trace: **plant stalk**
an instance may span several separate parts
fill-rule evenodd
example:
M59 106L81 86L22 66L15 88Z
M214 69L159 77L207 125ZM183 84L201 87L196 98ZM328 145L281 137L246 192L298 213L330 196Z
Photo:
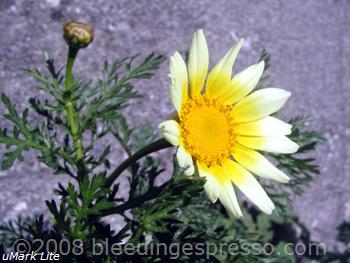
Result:
M66 70L65 93L65 101L67 114L67 118L70 126L70 131L73 138L73 141L76 153L77 160L77 164L81 162L83 158L83 152L81 139L80 137L77 123L72 100L71 101L72 85L72 71L75 59L77 55L79 49L71 46L69 48L67 62Z
M112 172L106 180L105 188L109 188L119 176L125 170L131 165L138 160L143 157L149 154L172 146L169 142L162 138L155 141L146 146L138 151L123 162Z

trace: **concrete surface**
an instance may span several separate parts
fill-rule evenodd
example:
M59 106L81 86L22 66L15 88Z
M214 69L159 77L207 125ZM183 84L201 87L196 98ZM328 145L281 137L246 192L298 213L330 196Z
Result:
M62 66L67 49L61 38L62 25L65 20L78 19L94 24L96 36L94 43L81 54L76 70L89 77L100 71L102 58L112 59L136 53L146 53L153 50L169 55L176 49L182 51L187 49L193 32L198 28L204 28L213 64L240 36L247 40L237 62L236 71L256 61L263 46L272 54L271 83L292 91L293 95L283 112L288 115L305 114L313 115L315 122L311 125L325 134L329 143L319 147L317 157L323 174L306 190L305 196L296 198L295 209L302 219L310 228L315 239L332 245L336 232L336 226L341 219L350 219L350 85L350 1L340 0L249 1L160 1L108 1L48 0L44 1L24 0L0 0L0 88L22 107L29 96L36 96L37 91L22 69L28 67L42 67L42 51L48 51ZM18 213L41 212L44 208L44 200L51 197L51 190L63 177L52 176L47 168L39 165L29 152L25 162L16 164L11 170L0 173L0 217L9 218ZM146 99L134 104L129 113L130 121L139 122L152 120L154 125L165 118L172 109L168 97L168 66L166 62L153 80L138 87Z

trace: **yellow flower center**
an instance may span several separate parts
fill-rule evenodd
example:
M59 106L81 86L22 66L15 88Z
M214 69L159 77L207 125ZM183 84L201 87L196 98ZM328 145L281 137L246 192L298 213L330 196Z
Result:
M213 99L204 94L193 99L189 99L183 107L180 115L181 137L181 141L186 150L189 152L194 159L208 166L223 164L223 161L231 156L234 141L233 120L230 113L232 107L224 105L219 99Z

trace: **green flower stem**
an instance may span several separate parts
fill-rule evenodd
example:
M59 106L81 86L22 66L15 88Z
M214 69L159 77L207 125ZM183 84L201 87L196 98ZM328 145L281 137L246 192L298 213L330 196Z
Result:
M109 188L124 170L126 170L128 167L141 158L151 153L167 148L173 146L163 138L155 141L146 146L138 151L123 162L114 170L106 180L106 185L105 183L106 188Z
M76 116L75 116L73 104L71 99L72 85L72 71L75 59L79 49L71 46L69 48L66 70L65 94L65 101L67 114L67 118L70 126L70 131L73 138L74 148L75 146L76 155L78 163L82 162L83 156L82 143L80 138L78 126L76 120Z
M77 176L74 178L78 181L80 198L83 208L86 204L86 200L84 198L84 194L82 191L82 185L83 179L86 175L86 168L84 162L84 156L82 144L82 131L80 131L77 121L77 117L75 113L74 104L72 100L72 72L74 63L80 47L75 47L69 44L69 49L68 53L66 69L65 89L64 98L69 126L71 135L73 139L74 149L76 154L76 158L75 163L77 170ZM83 224L86 219L86 215L78 208L73 209L76 215L76 219L75 224L72 229L73 237L81 239L85 238L82 229Z

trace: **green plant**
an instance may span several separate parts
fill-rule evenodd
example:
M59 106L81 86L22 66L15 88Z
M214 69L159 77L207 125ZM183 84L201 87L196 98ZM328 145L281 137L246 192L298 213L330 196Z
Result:
M283 249L284 244L291 241L279 235L278 229L293 231L293 226L303 226L293 212L291 196L303 194L303 186L310 183L319 170L313 159L303 154L315 152L317 144L325 141L318 132L306 130L304 124L310 120L300 116L288 121L293 124L292 139L301 146L298 153L284 156L270 155L281 169L291 176L292 182L286 185L271 183L264 185L278 208L271 216L261 214L249 205L245 205L243 220L231 219L220 204L211 205L204 196L203 189L204 179L185 176L174 158L171 178L159 186L155 180L165 172L159 159L148 155L171 146L163 139L157 139L157 134L150 124L130 126L123 112L129 100L141 98L133 84L134 79L148 80L165 59L162 55L150 54L142 60L138 55L119 59L112 63L104 62L102 78L95 82L83 80L72 74L74 62L81 47L74 44L69 49L65 75L62 69L56 70L53 59L46 55L45 60L47 72L36 70L26 70L27 74L37 81L39 89L45 92L49 99L42 100L35 97L29 100L30 107L19 113L9 98L3 92L0 99L8 110L4 115L12 129L0 128L0 143L7 147L1 165L2 169L8 169L17 161L23 161L23 151L35 150L39 161L50 167L55 174L72 177L68 185L59 184L55 191L56 199L45 201L52 216L36 216L5 222L0 226L0 240L3 245L3 253L20 239L24 239L28 250L39 252L57 251L57 244L61 244L60 262L296 262L297 256ZM100 155L93 154L94 148L107 136L113 136L129 157L117 167L112 167L110 160L113 145L106 145ZM130 188L128 196L121 196L116 180L126 171ZM116 232L105 218L117 214L124 218L125 225ZM186 244L197 248L203 253L185 253L182 248ZM125 252L128 245L138 247L142 253L130 254ZM275 246L274 250L264 250L264 246L268 241ZM120 245L118 253L113 253L113 245ZM268 63L270 59L265 51L262 57ZM28 120L34 112L38 117ZM301 238L295 236L291 242L295 242ZM157 253L151 250L154 246L158 249ZM234 253L227 248L230 244ZM264 86L266 78L259 85Z

